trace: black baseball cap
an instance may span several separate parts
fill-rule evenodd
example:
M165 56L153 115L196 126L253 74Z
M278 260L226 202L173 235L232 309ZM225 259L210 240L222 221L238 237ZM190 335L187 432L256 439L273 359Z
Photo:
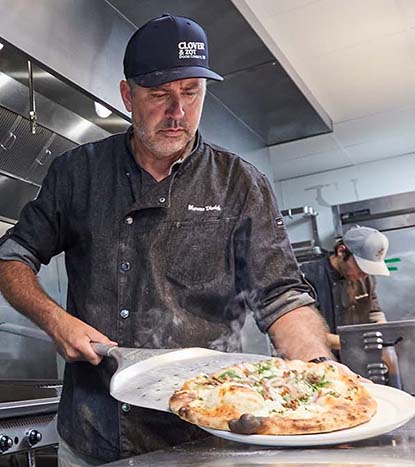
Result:
M165 14L160 17L152 19L136 31L130 39L127 45L124 58L124 74L127 79L132 79L139 85L143 87L154 87L172 81L188 78L204 78L222 81L223 77L208 68L208 47L207 36L199 24L189 18Z

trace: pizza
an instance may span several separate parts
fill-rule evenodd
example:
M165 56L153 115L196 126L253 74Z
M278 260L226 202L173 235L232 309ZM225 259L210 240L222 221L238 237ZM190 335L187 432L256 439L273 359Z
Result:
M170 400L170 410L186 421L204 427L235 432L240 434L291 435L329 432L353 427L369 421L376 412L377 404L364 385L360 383L357 375L346 374L337 366L329 362L319 363L308 363L298 360L285 360L278 358L270 358L258 362L243 363L231 366L212 374L200 374L186 381L180 389L175 391Z

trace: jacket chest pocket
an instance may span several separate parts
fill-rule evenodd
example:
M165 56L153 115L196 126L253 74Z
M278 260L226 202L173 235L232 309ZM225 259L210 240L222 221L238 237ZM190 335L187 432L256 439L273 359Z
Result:
M209 282L215 279L219 279L225 272L226 265L229 259L226 246L228 234L230 230L231 218L212 220L200 222L176 222L172 227L168 242L167 274L171 279L184 285L190 286Z

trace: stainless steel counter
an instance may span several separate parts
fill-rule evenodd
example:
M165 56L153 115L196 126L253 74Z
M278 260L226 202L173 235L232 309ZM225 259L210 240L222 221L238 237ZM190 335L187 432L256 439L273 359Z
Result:
M163 451L159 451L115 462L107 465L114 467L128 467L143 466L160 467L246 467L250 466L263 467L269 466L334 467L348 467L355 466L376 467L415 466L415 418L404 426L387 434L361 441L323 448L268 448L226 441L215 437L210 437L205 440L192 443L187 443L175 448Z

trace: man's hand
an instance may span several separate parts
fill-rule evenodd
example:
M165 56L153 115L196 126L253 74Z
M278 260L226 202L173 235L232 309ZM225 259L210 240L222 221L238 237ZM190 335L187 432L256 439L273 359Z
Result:
M63 311L55 322L53 329L51 333L54 341L60 354L67 362L82 361L87 361L93 365L97 365L101 362L103 357L95 353L91 345L92 342L96 342L114 346L118 345L116 342L112 341L106 336L87 324L75 317Z
M329 347L333 350L340 350L341 345L340 340L340 336L336 334L328 333L327 334L327 340Z

